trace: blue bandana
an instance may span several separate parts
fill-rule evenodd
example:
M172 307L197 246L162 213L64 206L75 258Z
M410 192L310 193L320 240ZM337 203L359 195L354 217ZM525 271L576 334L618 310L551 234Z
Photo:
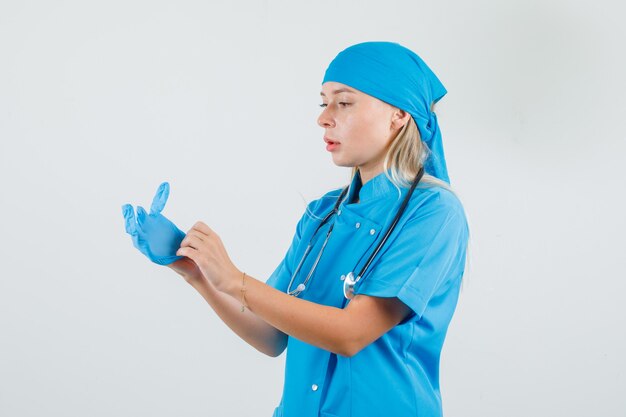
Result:
M416 54L398 43L386 42L365 42L348 47L339 53L330 64L326 71L322 84L329 81L342 83L390 104L411 114L420 132L422 141L427 145L431 152L425 163L425 172L449 183L441 135L436 116L431 110L431 105L441 99L447 92L444 86L421 58Z

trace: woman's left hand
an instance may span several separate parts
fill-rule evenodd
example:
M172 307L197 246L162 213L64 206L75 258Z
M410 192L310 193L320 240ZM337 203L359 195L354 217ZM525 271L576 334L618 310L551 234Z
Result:
M185 256L194 261L206 279L214 285L220 291L225 292L229 285L234 285L237 278L241 273L231 261L219 236L203 222L197 221L182 241L179 249L177 250L176 255L181 256Z

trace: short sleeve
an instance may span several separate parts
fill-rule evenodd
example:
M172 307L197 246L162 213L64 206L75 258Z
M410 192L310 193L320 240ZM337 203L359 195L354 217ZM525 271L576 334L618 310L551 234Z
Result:
M293 271L295 267L294 265L296 252L301 240L303 225L306 216L306 212L298 222L291 244L286 253L283 259L278 266L266 281L266 284L275 288L283 292L286 292Z
M406 221L395 239L386 243L388 246L378 261L373 261L370 271L366 272L362 282L354 293L382 297L397 297L413 311L418 320L421 317L435 291L450 281L461 278L464 270L466 251L469 233L465 216L460 203L450 204L451 199L445 199L434 199L435 203L419 208L413 217Z

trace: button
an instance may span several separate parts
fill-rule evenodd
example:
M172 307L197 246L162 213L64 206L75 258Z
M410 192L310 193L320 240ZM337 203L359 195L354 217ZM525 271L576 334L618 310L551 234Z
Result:
M317 384L313 384L311 387L312 391L316 391L318 390L318 386Z
M361 225L358 221L355 225L355 226L357 229L360 228Z
M370 231L370 235L374 235L376 231L374 230L376 229L371 229Z
M341 216L341 212L342 212L340 208L337 212L338 217L340 214Z

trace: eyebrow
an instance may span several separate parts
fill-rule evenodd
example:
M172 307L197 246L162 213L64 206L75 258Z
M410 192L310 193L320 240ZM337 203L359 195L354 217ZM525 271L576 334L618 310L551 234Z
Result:
M346 92L355 94L355 91L351 90L347 88L341 88L336 90L335 90L331 93L333 94L337 94L342 92ZM320 95L325 97L325 94L322 92L320 92Z

